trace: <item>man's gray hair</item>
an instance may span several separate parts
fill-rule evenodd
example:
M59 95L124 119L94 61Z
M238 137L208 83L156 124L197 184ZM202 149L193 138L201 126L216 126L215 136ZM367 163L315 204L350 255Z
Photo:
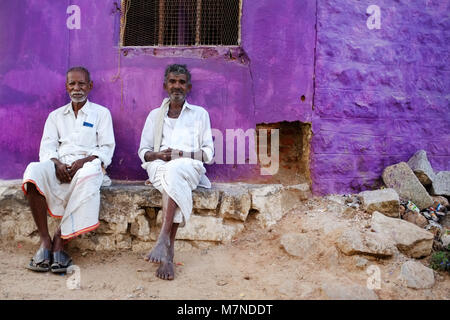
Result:
M74 66L76 67L71 67L66 73L66 78L69 73L73 71L77 71L84 72L87 77L88 82L92 81L91 80L89 71L84 67L80 66Z
M167 66L165 72L164 83L167 84L168 77L170 73L173 73L177 75L182 74L186 75L187 79L187 84L191 84L191 75L186 65L176 64L172 64Z

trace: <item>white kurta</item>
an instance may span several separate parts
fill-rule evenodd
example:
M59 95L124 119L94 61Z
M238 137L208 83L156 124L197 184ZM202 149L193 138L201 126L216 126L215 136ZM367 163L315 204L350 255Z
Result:
M112 121L109 110L104 107L87 101L85 105L80 109L76 118L70 103L51 112L46 122L40 148L40 162L33 162L29 164L24 173L22 189L26 194L26 184L30 182L36 185L39 192L45 197L50 215L61 218L61 233L63 239L68 239L89 231L93 230L99 226L100 188L103 182L104 176L102 168L110 165L115 146ZM61 183L57 178L54 164L50 159L55 158L68 165L79 159L86 157L94 154L99 158L85 164L77 172L70 183Z
M142 166L147 172L149 176L149 181L161 192L166 192L178 205L174 218L174 223L180 223L180 227L183 227L190 217L193 205L192 200L192 191L199 186L210 188L211 184L209 180L205 175L206 171L201 161L188 158L182 158L176 159L166 162L162 160L157 160L146 163L144 158L146 151L154 151L154 132L160 107L151 111L146 121L142 134L140 147L138 153L143 163ZM212 162L214 152L214 148L211 131L210 121L208 112L200 106L190 105L186 101L179 116L175 121L169 118L165 113L162 133L161 146L160 150L164 150L169 148L181 150L185 152L195 152L200 150L204 151L206 158L206 163Z

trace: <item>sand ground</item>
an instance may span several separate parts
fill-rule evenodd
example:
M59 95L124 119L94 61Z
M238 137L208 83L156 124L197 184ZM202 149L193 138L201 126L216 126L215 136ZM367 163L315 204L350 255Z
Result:
M435 273L435 285L430 289L408 289L398 278L402 263L410 259L399 253L389 259L368 258L366 266L357 266L357 256L346 256L335 248L335 236L341 228L361 228L368 227L370 216L364 212L350 208L324 198L316 198L304 202L300 208L288 213L276 225L262 230L251 216L245 230L229 243L217 245L207 248L192 247L185 249L178 247L175 253L176 272L174 281L161 280L154 275L158 265L143 261L144 252L123 251L117 252L70 251L78 271L72 274L58 275L50 273L35 273L24 268L37 247L17 242L0 243L0 299L105 299L112 300L141 299L152 300L209 299L232 300L263 299L277 300L328 299L330 291L337 291L343 298L352 286L366 287L370 276L369 266L377 266L380 278L379 288L374 290L379 299L450 299L450 274L443 272ZM306 233L317 244L311 252L302 257L290 256L280 244L281 236L289 233ZM74 289L74 277L79 277L80 288ZM429 258L418 260L428 267Z

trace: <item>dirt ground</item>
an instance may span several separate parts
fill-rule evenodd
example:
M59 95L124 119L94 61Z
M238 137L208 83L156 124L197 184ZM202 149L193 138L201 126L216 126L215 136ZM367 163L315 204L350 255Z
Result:
M176 249L175 256L176 268L175 281L160 280L155 275L157 265L144 261L143 256L146 252L121 251L115 252L69 251L79 269L80 289L74 289L70 284L76 274L57 275L50 273L35 273L24 268L37 247L20 243L0 243L0 299L105 299L116 300L139 299L154 300L211 299L230 300L262 299L277 300L326 299L330 289L344 292L355 286L366 288L369 276L368 267L374 265L380 269L380 288L374 290L379 299L450 299L450 277L448 273L435 273L435 285L430 289L417 290L408 288L398 279L401 264L410 259L399 253L388 259L367 258L369 262L364 266L357 266L358 256L345 256L334 247L335 237L343 227L369 228L370 215L325 198L316 198L304 202L299 209L287 213L281 221L270 228L264 229L259 228L254 217L250 217L245 230L230 243L204 248ZM317 244L314 250L302 257L291 256L280 245L281 236L288 233L307 233ZM428 266L429 257L418 261Z

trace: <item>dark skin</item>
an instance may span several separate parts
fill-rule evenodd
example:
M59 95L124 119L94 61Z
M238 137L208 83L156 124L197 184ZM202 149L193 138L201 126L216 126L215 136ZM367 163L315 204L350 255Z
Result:
M145 258L145 260L160 264L156 273L157 277L166 280L170 280L174 279L174 266L173 262L174 254L174 242L179 223L173 223L175 212L178 207L174 200L164 192L162 195L162 200L163 222L157 242L155 246ZM183 74L179 74L169 73L167 80L164 84L164 89L169 93L170 103L168 114L169 118L178 118L184 104L187 93L191 90L192 86L187 80L187 76ZM184 152L180 157L180 150L172 149L168 149L158 152L153 152L149 151L145 153L144 157L146 161L152 161L158 159L165 161L169 161L181 157L186 157L203 161L204 157L203 151L191 152Z
M27 183L27 195L32 214L37 227L41 242L41 246L53 251L54 252L64 250L64 245L60 228L58 228L54 235L52 240L49 234L47 222L47 204L44 196L41 195L33 183ZM87 96L93 86L93 82L88 79L87 74L81 71L72 71L67 74L66 86L66 90L72 99L72 108L76 118L80 109L85 105ZM92 161L98 157L95 156L89 156L75 161L70 165L65 164L55 158L50 159L55 163L55 172L56 176L61 183L70 183L72 179L79 169L81 169L86 162Z

